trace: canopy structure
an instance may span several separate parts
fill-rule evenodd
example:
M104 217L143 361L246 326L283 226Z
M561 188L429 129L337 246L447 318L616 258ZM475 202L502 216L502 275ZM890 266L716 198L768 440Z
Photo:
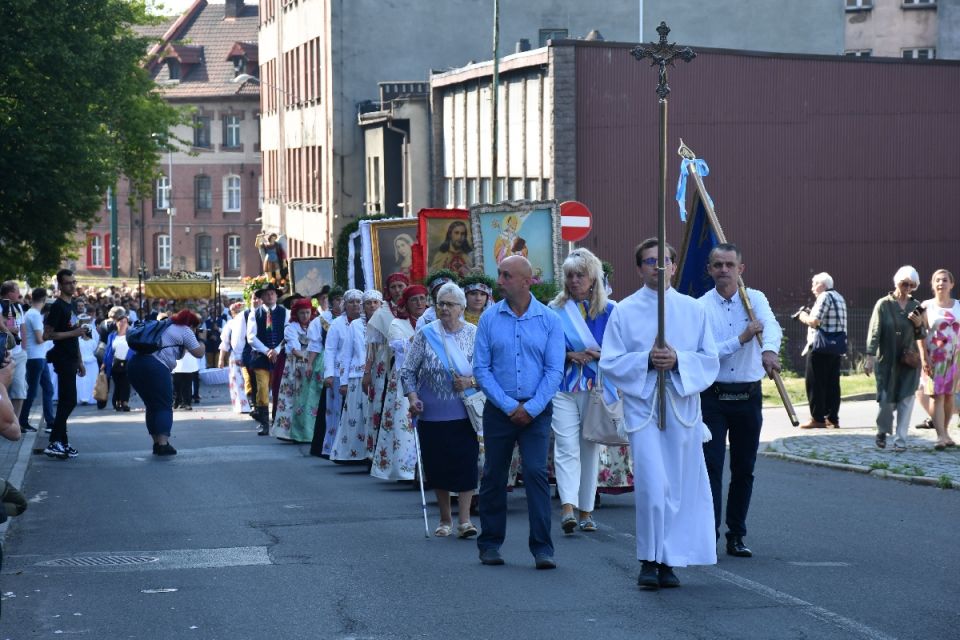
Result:
M214 299L216 295L216 280L185 280L163 279L152 279L144 282L144 295L149 298L160 298L176 300L193 299Z

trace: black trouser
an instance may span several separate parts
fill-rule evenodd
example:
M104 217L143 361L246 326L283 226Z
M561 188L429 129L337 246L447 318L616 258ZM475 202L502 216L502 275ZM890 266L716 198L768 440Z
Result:
M77 404L77 382L78 366L74 364L60 364L54 366L57 374L58 396L58 402L49 442L59 442L66 447L68 445L67 420Z
M127 373L127 365L126 361L115 359L112 366L111 375L114 385L114 389L112 397L112 406L115 408L125 405L129 402L130 394L130 385Z
M200 399L199 390L200 392L200 376L199 371L192 373L192 398L198 400Z
M729 438L730 458L730 482L728 490L726 513L727 537L747 535L746 520L751 498L754 479L753 475L762 424L762 395L760 384L756 383L749 393L749 398L741 400L722 400L721 390L715 384L700 394L703 420L711 431L712 439L703 445L704 455L713 497L716 532L719 536L722 510L722 481L727 442Z
M840 368L842 356L817 352L810 352L807 357L805 375L806 389L811 415L814 421L824 422L826 418L835 424L839 424L838 414L840 405Z
M192 373L173 373L173 402L174 406L192 406L192 398L191 394L192 388Z

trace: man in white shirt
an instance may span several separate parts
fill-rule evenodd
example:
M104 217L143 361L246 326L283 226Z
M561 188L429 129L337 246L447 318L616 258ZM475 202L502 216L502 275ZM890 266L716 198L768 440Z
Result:
M35 288L30 296L31 306L23 316L23 344L27 355L26 372L27 394L19 413L19 424L22 432L35 431L37 429L29 424L29 415L34 401L40 388L41 378L46 368L46 346L43 336L43 318L41 314L41 310L47 299L47 291L43 288ZM44 416L50 424L53 420L52 400L49 407L44 406Z
M664 348L656 347L659 272L657 265L659 246L656 237L641 242L636 251L636 261L644 286L615 307L605 330L599 364L604 377L624 394L624 427L629 434L634 468L637 555L642 564L637 584L645 589L677 587L681 584L672 567L716 564L716 540L713 534L712 501L702 445L707 428L702 422L699 393L714 383L720 362L704 310L696 300L679 293L668 285L675 269L676 251L668 245L665 260L665 303ZM661 370L665 374L666 412L662 431L659 427L658 374Z
M247 338L252 350L252 359L251 364L256 380L256 394L253 413L260 424L258 435L269 435L270 410L271 373L282 348L284 330L290 316L287 309L277 304L278 289L272 284L268 284L257 292L263 304L249 316L247 323Z
M722 510L722 481L727 438L730 446L730 475L726 512L726 553L736 557L751 557L753 552L743 543L754 478L753 474L762 424L762 402L761 381L764 376L780 371L779 354L782 331L764 294L757 290L745 289L757 320L751 321L739 293L740 277L744 270L741 251L734 244L724 243L713 248L708 257L708 272L715 282L715 288L704 294L699 300L705 311L720 356L720 367L716 382L700 394L703 419L711 431L712 439L703 445L713 498L716 535L719 539ZM762 335L762 345L754 338Z

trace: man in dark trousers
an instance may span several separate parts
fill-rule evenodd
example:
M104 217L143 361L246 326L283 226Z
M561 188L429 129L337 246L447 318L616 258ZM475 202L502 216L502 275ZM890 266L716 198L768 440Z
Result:
M79 338L91 329L80 322L73 301L76 289L76 278L71 270L62 269L56 275L59 292L57 299L53 302L44 324L43 340L52 340L54 345L47 355L47 359L52 363L58 379L58 403L49 443L44 452L49 457L62 459L75 458L78 454L77 450L68 444L67 421L77 403L77 375L84 376L86 372L79 350Z
M716 532L719 539L722 510L722 480L727 441L730 449L730 479L726 509L726 554L737 557L751 557L753 552L743 543L754 478L753 474L762 426L761 380L764 376L780 370L779 353L782 331L764 294L754 288L746 291L757 320L751 321L739 295L739 279L744 269L741 252L734 244L724 243L713 248L708 258L708 271L716 286L700 298L719 353L720 367L716 382L701 393L702 416L713 438L702 446L712 491ZM754 337L762 333L762 346Z
M256 383L256 393L252 415L260 424L258 435L268 435L270 424L270 409L271 372L281 351L285 327L288 321L288 310L277 303L278 290L271 282L257 292L262 304L249 316L247 324L247 338L252 350L252 361L250 367L254 372Z

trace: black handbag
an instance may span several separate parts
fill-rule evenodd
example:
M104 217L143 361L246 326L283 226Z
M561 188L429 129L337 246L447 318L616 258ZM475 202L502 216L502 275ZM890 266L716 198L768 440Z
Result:
M818 328L811 347L812 352L842 356L846 354L848 349L847 340L847 335L845 331L832 332L828 332ZM830 304L835 304L832 296L828 294Z

